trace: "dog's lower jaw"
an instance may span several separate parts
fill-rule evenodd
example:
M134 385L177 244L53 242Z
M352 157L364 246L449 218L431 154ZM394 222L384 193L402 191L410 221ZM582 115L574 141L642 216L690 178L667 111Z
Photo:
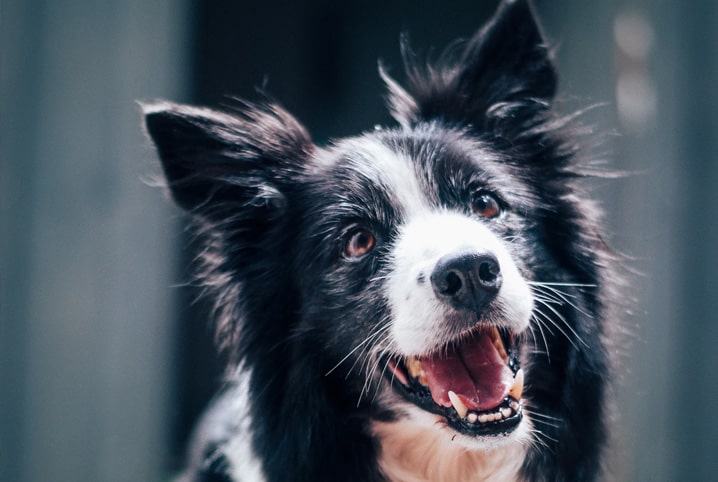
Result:
M521 480L519 472L526 456L529 420L524 420L514 433L502 440L497 438L495 446L489 443L483 448L467 446L475 443L465 443L464 436L443 425L441 416L435 416L435 425L427 425L408 418L392 422L375 422L372 427L374 434L380 443L381 451L379 463L382 471L390 482L508 482Z

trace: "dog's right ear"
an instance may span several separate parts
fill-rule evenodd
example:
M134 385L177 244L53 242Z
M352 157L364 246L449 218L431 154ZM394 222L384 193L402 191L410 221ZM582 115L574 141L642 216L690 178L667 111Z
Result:
M260 105L245 104L237 111L223 112L166 102L141 105L145 118L146 128L157 149L171 194L180 207L198 216L219 219L227 215L227 210L236 210L238 206L265 205L280 202L282 186L294 179L315 147L305 129L286 111L274 104Z

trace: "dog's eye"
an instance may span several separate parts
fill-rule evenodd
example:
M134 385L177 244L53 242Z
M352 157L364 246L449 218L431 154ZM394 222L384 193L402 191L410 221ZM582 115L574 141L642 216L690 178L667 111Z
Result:
M474 196L472 200L472 210L479 216L486 218L494 218L500 215L502 211L500 204L496 197L489 193L484 191L479 191Z
M356 229L349 234L346 241L344 253L347 258L358 258L363 256L370 252L374 247L376 243L376 239L373 233L365 229Z

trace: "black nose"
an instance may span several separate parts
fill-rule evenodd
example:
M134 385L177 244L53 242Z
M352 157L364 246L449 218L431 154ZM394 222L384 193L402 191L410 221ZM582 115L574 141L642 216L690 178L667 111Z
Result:
M431 275L432 287L439 298L446 301L457 309L470 310L478 313L495 297L501 286L502 280L499 262L493 254L487 253L463 253L458 255L453 254L443 257L437 263Z

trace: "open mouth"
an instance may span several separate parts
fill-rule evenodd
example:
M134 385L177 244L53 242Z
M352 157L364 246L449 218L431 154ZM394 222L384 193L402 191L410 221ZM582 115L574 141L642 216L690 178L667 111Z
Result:
M453 343L427 356L415 357L393 357L387 362L390 370L386 375L399 382L392 384L402 396L424 410L445 417L449 426L461 433L472 436L505 435L514 430L522 419L521 399L525 376L519 365L515 347L515 338L513 334L493 326L477 326Z

